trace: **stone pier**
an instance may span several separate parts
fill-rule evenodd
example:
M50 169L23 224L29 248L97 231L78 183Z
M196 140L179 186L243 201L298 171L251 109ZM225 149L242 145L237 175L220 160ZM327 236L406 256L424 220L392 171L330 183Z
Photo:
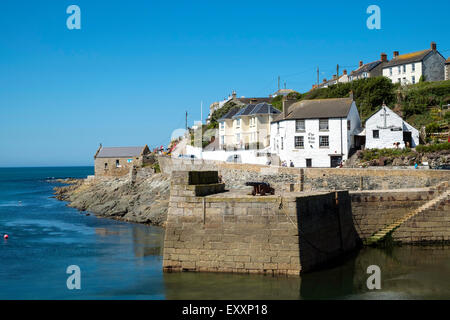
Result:
M173 171L172 175L169 206L164 245L163 266L164 272L187 271L254 273L297 275L301 272L309 271L329 262L356 248L359 243L359 238L353 224L351 208L351 199L347 191L325 192L294 192L263 196L249 196L249 190L225 191L224 183L219 183L217 171Z

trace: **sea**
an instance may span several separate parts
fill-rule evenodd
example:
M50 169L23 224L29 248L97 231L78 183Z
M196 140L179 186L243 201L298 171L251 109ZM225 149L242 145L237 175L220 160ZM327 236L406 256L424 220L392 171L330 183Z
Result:
M159 227L130 223L104 218L99 218L88 212L81 212L54 198L52 188L63 185L56 179L67 178L82 178L93 174L94 167L41 167L37 168L0 168L0 299L13 300L30 300L39 299L62 300L89 299L95 300L110 299L142 299L151 300L174 299L395 299L450 299L450 245L418 246L395 246L387 248L364 248L340 261L323 269L296 277L205 273L162 273L162 262L164 229ZM369 289L368 283L372 274L370 266L377 266L380 271L380 289Z

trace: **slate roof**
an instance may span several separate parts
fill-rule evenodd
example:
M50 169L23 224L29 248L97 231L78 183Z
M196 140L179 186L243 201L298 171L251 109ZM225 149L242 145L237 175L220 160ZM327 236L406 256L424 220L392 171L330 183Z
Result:
M279 110L275 108L270 104L263 102L264 103L253 104L249 104L245 107L243 108L237 113L233 116L233 118L237 118L242 116L246 116L262 114L268 114L270 110L271 115L272 114L279 114L280 112Z
M355 76L361 74L365 72L369 72L379 65L383 61L379 60L377 61L376 61L365 64L357 69L353 71L352 71L350 75Z
M400 55L394 58L385 65L385 68L394 66L404 64L421 61L429 54L434 51L431 49L426 49L428 50L424 50L406 54Z
M279 114L280 112L279 110L275 108L270 104L263 102L265 103L260 103L256 105L250 113L251 115L262 114L268 114L269 112L272 114Z
M235 114L241 110L239 107L235 107L231 109L230 109L228 113L227 113L219 119L217 120L220 121L226 120L228 119L232 119Z
M132 157L139 156L143 153L145 146L140 146L136 147L102 147L99 151L96 156L96 158L111 158Z
M269 97L261 97L257 98L235 98L235 100L237 100L244 104L248 104L253 103L257 104L263 102L271 103L269 102L271 102L273 98Z
M283 113L282 113L271 122L276 122L285 120L306 119L331 118L343 118L347 117L351 107L353 100L352 98L336 98L334 99L327 99L305 100L300 101L293 104L289 107L288 114L285 118Z

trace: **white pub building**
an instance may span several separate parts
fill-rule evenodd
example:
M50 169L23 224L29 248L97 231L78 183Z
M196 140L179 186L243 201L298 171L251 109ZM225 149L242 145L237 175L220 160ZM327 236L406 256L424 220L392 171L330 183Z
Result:
M285 161L289 167L292 162L295 167L336 167L348 158L349 150L358 146L357 134L361 132L361 123L356 104L351 93L350 98L307 100L297 102L286 99L283 102L283 112L274 119L271 124L271 152L277 154L281 161Z

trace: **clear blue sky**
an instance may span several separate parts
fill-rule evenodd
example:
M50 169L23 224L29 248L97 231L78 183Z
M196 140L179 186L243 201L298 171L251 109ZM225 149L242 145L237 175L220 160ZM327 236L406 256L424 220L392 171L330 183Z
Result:
M322 78L332 76L338 63L342 66L356 66L360 60L367 62L377 60L383 51L391 58L394 50L404 53L429 48L431 40L437 42L438 48L446 57L450 55L450 39L448 32L449 1L298 1L141 1L71 0L37 1L1 0L0 6L0 166L92 165L94 152L101 141L105 146L144 145L166 145L173 130L184 126L185 109L190 113L190 125L200 118L200 100L206 108L212 102L223 98L234 89L241 96L267 96L277 89L277 75L291 88L301 92L307 91L316 80L316 67L320 66ZM81 9L81 30L68 30L66 26L66 7L76 3ZM381 30L368 30L366 9L371 3L381 7Z

